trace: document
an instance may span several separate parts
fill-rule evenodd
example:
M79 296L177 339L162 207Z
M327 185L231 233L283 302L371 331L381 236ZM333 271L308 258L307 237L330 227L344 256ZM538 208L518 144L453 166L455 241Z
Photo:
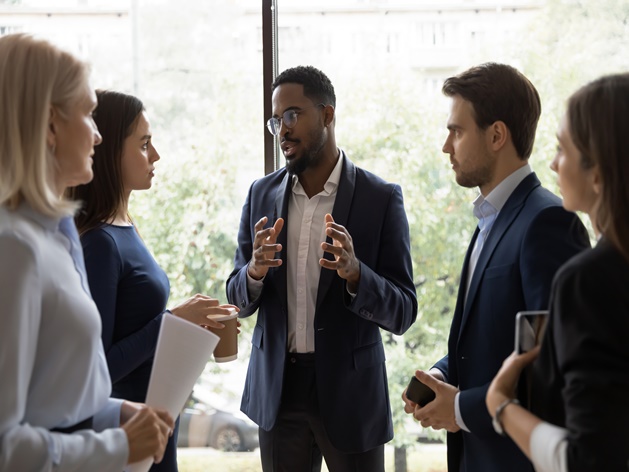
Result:
M146 400L147 405L167 410L173 418L177 417L183 408L188 397L211 356L220 338L212 332L192 323L167 313L162 318L162 322L157 344ZM125 472L147 472L153 463L151 458L127 466Z

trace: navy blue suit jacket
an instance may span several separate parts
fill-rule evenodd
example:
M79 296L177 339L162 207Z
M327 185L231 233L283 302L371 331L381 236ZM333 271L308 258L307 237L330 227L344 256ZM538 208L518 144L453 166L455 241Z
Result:
M344 158L343 167L332 215L337 223L346 227L352 238L356 257L360 260L361 274L357 296L352 300L346 290L345 281L334 271L322 268L316 303L315 322L315 365L320 413L329 438L334 446L343 452L362 452L385 443L393 437L393 431L385 365L385 357L380 328L396 334L403 334L416 319L417 305L410 253L409 230L400 187L354 166L348 159ZM255 223L265 215L272 224L278 217L288 219L288 203L291 191L291 180L286 170L281 169L253 183L242 211L234 269L227 282L227 295L230 302L240 307L240 317L246 317L258 312L252 339L252 350L240 409L266 431L274 426L280 405L285 361L287 350L287 303L286 264L270 269L265 278L262 294L255 300L250 300L247 289L247 265L251 258ZM286 260L286 224L278 239L283 248L280 257Z
M515 318L517 311L548 309L552 280L559 267L573 256L590 245L586 230L576 215L563 209L561 199L542 187L536 175L532 172L519 184L500 211L483 247L472 279L466 301L465 294L469 260L479 229L475 232L465 257L457 301L448 342L448 355L434 365L446 375L447 382L461 389L459 403L462 417L471 434L463 431L448 435L448 467L451 472L459 472L459 463L463 460L466 472L504 472L533 471L532 465L509 438L499 436L494 432L485 402L488 386L504 360L514 350Z

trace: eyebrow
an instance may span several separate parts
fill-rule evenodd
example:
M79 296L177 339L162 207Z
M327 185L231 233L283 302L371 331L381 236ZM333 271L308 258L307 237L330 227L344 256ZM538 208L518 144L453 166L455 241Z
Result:
M304 109L304 107L296 106L291 106L287 108L282 112L282 115L288 111L290 111L295 110L300 111ZM281 115L275 114L273 114L273 117L278 117Z
M148 134L143 136L139 139L142 141L149 139L153 138L152 137L152 135L148 135Z

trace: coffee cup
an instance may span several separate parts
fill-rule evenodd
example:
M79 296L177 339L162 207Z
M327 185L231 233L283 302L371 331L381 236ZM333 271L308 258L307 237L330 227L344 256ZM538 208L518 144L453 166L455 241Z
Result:
M216 362L219 363L231 361L237 359L238 347L237 320L238 314L234 308L231 313L227 315L208 315L208 319L224 324L224 329L216 329L208 326L208 329L221 338L214 350L213 354Z

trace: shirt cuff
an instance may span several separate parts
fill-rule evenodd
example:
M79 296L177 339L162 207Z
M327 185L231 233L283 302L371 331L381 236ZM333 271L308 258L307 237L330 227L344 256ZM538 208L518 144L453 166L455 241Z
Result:
M100 432L110 428L118 428L120 425L120 419L121 407L124 400L120 399L109 398L108 402L104 408L93 416L93 429L98 432Z
M252 278L248 272L248 265L246 270L247 284L247 288L250 301L251 300L257 300L261 293L264 286L263 282L265 277L259 280Z
M533 429L530 439L531 460L534 465L536 472L568 472L567 461L567 429L558 427L545 422L542 422Z
M455 406L455 420L457 425L463 430L469 433L470 431L463 420L460 409L460 396L461 392L458 392L455 397L455 402L454 408Z

